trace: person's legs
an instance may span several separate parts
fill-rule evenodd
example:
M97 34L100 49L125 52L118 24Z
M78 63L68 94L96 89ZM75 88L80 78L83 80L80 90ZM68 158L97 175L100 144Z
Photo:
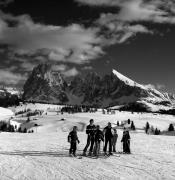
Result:
M97 144L97 156L99 156L100 152L100 141L98 141Z
M76 155L77 143L75 142L74 141L72 149L73 153L73 155Z
M113 152L116 152L116 141L114 141L112 145L113 147Z
M129 153L130 155L130 141L127 141L127 144L126 153Z
M104 149L104 153L106 153L108 142L109 140L105 138L105 144Z
M126 139L123 143L123 152L126 153Z
M112 151L112 141L111 140L113 139L108 139L109 143L109 153L113 152Z
M69 154L72 154L73 144L71 141L70 145Z
M89 134L87 138L87 143L83 151L85 154L90 144L90 140L91 142Z
M97 147L98 149L97 144L97 140L94 144L94 148L93 153L96 157L97 154Z
M91 144L89 152L92 153L94 145L94 138L92 137L91 136L90 141Z

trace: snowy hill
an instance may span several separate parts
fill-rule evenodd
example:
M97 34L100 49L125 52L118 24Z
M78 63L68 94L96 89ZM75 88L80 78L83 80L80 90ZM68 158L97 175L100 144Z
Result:
M111 107L121 105L126 105L130 103L141 103L148 107L149 110L156 109L158 110L162 108L164 109L168 109L172 108L173 100L174 96L170 96L166 94L162 93L157 90L140 84L123 75L115 70L112 71L111 74L101 77L96 73L92 72L87 74L85 77L77 76L74 77L71 82L67 82L64 76L58 72L53 71L51 64L40 64L39 66L35 67L31 75L26 82L24 86L24 92L23 96L25 100L29 101L50 103L54 103L76 105L88 105L100 107ZM158 108L151 108L155 106Z
M146 135L143 131L139 130L135 132L130 132L131 140L131 149L132 155L120 154L119 157L115 155L105 159L102 155L97 159L89 157L83 157L82 159L72 158L68 156L69 144L67 138L69 132L75 124L79 127L78 135L80 142L78 146L77 154L80 155L86 143L87 136L85 132L85 127L81 128L83 123L85 125L89 124L89 119L93 118L96 124L99 124L103 129L109 121L115 124L117 120L125 120L129 118L134 121L136 127L143 128L147 120L152 125L161 129L166 129L170 123L174 122L174 117L170 116L149 114L142 114L141 118L137 113L132 114L128 112L118 112L114 115L107 114L103 115L102 112L92 113L85 113L57 115L57 112L48 112L48 114L40 117L40 118L34 122L41 125L34 130L34 133L27 134L19 133L1 133L0 138L0 159L1 157L0 166L2 170L0 174L0 179L4 180L8 180L12 179L17 180L56 180L60 179L69 180L99 180L103 179L108 180L115 180L119 179L126 180L141 179L150 180L158 179L171 180L175 180L175 165L174 161L175 151L175 141L174 137L168 136L160 136ZM122 152L122 144L120 143L122 136L122 130L118 129L117 151ZM101 142L101 149L100 153L102 153L103 144ZM65 121L61 121L59 120L65 117Z
M4 120L8 119L7 120L12 116L14 116L14 114L11 110L4 108L0 107L0 121Z

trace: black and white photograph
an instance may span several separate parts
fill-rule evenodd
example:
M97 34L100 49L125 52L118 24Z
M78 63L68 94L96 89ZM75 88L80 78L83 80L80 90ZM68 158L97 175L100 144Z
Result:
M0 0L0 180L175 180L175 0L170 0Z

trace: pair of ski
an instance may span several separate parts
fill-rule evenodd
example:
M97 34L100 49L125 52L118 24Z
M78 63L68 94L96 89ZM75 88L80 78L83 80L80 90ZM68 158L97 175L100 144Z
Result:
M82 156L80 155L76 155L70 154L69 157L80 159L82 159Z
M115 153L109 154L111 153L103 155L107 157L113 156L120 157L120 155Z
M90 155L84 156L84 157L96 159L100 158L101 159L105 159L111 157L111 156L120 157L120 155L116 154L99 154L101 155L93 156L88 156Z
M105 159L111 157L111 156L120 157L120 155L116 154L111 154L113 155L109 154L106 154L97 156L89 155L79 155L75 156L71 155L70 157L73 157L78 159L82 159L83 157L95 159L102 158L103 159L104 158Z

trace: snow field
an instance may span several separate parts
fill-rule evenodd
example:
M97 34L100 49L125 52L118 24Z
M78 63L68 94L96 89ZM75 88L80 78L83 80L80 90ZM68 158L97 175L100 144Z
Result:
M69 114L65 113L62 115L52 111L48 111L47 115L37 116L38 120L32 121L34 122L40 125L40 126L34 128L35 133L28 134L10 133L0 133L0 180L59 180L57 179L66 180L97 180L138 180L147 179L151 180L160 179L175 180L175 165L174 161L175 157L175 138L170 136L160 136L146 135L142 129L134 132L130 132L131 138L131 148L132 154L128 155L120 154L120 157L112 156L106 159L102 157L96 159L85 157L81 159L71 158L68 156L69 144L67 141L67 135L74 125L78 126L79 131L78 135L80 142L77 148L77 154L81 154L86 142L85 126L88 124L90 119L94 119L96 125L99 124L103 128L108 122L112 122L114 127L117 122L129 119L133 120L136 127L137 128L143 129L147 121L152 125L163 130L167 129L170 123L175 123L175 119L174 116L150 114L141 114L126 112L117 112L113 115L107 114L103 115L101 111L94 113L85 113ZM121 152L122 148L122 145L120 141L122 137L122 130L118 129L119 138L117 144L117 151ZM103 143L101 143L101 153L102 151ZM64 118L64 121L60 120Z

